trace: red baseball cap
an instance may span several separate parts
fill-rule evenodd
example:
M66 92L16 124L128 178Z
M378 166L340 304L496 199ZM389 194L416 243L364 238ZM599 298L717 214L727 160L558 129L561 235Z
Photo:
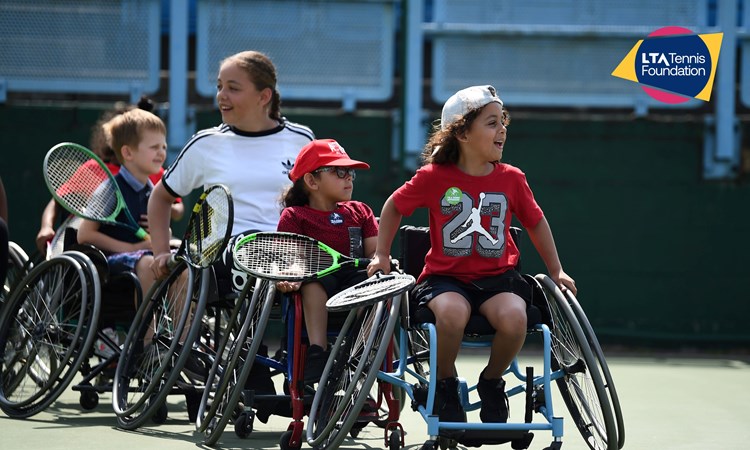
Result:
M306 174L325 166L348 167L362 169L370 169L367 163L351 159L341 145L333 139L321 139L312 141L303 147L297 157L294 165L289 174L290 181L295 182Z

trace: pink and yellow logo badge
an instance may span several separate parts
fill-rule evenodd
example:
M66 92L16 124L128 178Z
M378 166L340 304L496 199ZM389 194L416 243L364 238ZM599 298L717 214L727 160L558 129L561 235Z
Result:
M639 83L647 94L658 101L671 104L687 102L691 97L709 102L719 56L723 33L703 34L694 34L690 29L679 27L666 27L654 31L645 39L639 40L613 72L612 76Z

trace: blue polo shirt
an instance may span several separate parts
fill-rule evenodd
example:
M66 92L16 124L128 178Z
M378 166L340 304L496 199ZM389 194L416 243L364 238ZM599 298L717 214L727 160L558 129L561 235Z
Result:
M120 169L119 173L114 177L123 196L126 205L133 219L137 222L142 214L146 214L149 197L153 189L153 183L149 180L144 184L137 180L123 164ZM140 240L135 233L124 227L102 224L98 230L115 239L125 242L134 243ZM117 217L118 222L128 223L123 209Z

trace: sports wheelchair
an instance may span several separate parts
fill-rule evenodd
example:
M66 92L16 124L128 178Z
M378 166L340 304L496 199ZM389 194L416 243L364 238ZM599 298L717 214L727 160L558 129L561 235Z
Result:
M119 347L115 339L102 330L126 327L134 309L134 302L140 302L140 284L134 275L128 273L110 276L104 255L92 247L75 244L76 234L74 229L65 229L64 234L67 238L64 251L50 257L33 268L20 280L0 310L0 407L9 417L22 418L33 416L54 402L70 384L79 371L83 377L72 389L81 392L79 402L83 409L94 409L99 403L99 393L111 391L111 376ZM99 342L105 352L95 351L93 343ZM97 362L92 365L91 361L94 356ZM103 297L107 307L102 307Z
M373 401L371 394L373 382L390 385L410 399L413 408L425 421L429 438L422 446L423 450L453 448L460 444L467 446L509 443L515 450L528 448L536 431L550 431L553 442L544 450L556 450L562 447L563 418L555 415L552 399L552 381L556 383L574 424L592 450L615 450L624 446L624 423L614 383L597 339L583 311L574 296L568 292L563 294L549 277L524 275L533 289L533 299L527 310L528 332L542 336L541 374L528 367L522 372L516 359L505 372L506 392L509 397L524 395L524 421L503 423L441 422L433 412L437 381L430 369L436 367L436 331L431 310L410 304L407 294L380 303L391 307L390 315L377 321L362 321L355 339L360 343L382 335L381 348L370 347L370 355L379 352L395 329L399 357L389 367L376 355L365 365L361 358L349 358L347 337L337 340L314 400L307 429L308 444L317 449L335 449L342 443L350 429L358 423L362 407ZM406 272L418 277L429 245L429 228L403 226L401 230L402 268ZM494 331L484 317L476 315L471 317L465 331L464 346L489 346ZM386 422L385 446L392 450L403 448L403 429L395 418ZM465 412L477 411L482 402L471 402L470 395L477 388L459 377L459 395ZM357 369L346 376L340 376L342 366ZM511 375L518 379L515 386L511 381ZM542 420L533 422L535 413ZM514 239L520 230L514 229ZM407 375L417 381L406 380Z
M211 185L201 194L194 206L179 248L169 261L170 272L166 278L154 284L140 306L130 327L117 365L112 402L120 428L135 429L151 417L159 424L167 418L166 396L172 393L181 393L185 395L189 417L194 420L208 369L213 361L216 338L221 335L223 323L221 312L227 309L225 301L233 302L232 296L219 298L217 286L213 265L221 256L230 238L233 221L233 205L230 191L224 185Z
M276 296L275 283L257 279L252 294L243 297L245 301L236 303L228 319L229 326L216 350L216 359L209 373L198 416L197 431L204 433L204 443L211 446L217 443L227 425L233 424L236 435L242 438L248 437L252 432L255 418L265 422L271 414L292 418L288 428L280 437L279 444L282 450L301 448L304 437L304 417L309 413L315 391L312 386L303 382L305 353L307 348L301 298L298 293ZM268 323L280 306L281 321L286 333L282 337L279 350L270 358L266 353L267 348L261 343ZM368 414L373 421L388 414L388 410L399 409L399 404L394 398L389 386L385 386L386 390L380 393L381 407L379 411L373 411ZM340 330L349 328L352 321L348 314L330 314L329 319L329 337L339 335ZM283 394L276 394L274 386L268 384L269 378L283 375ZM354 437L360 428L352 428L351 432Z
M134 430L145 424L149 419L158 424L164 423L168 417L167 395L184 394L190 419L195 421L199 401L204 389L207 372L215 357L215 346L224 332L226 312L234 300L232 296L221 297L218 293L212 268L196 269L183 260L179 260L166 279L156 282L135 314L122 347L114 378L112 403L120 429Z

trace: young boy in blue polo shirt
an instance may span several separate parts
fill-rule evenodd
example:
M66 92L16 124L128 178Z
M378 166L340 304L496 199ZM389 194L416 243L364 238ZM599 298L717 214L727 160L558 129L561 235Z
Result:
M115 177L131 216L137 218L147 213L147 204L153 185L148 176L159 172L166 158L166 126L160 118L152 113L139 109L133 109L112 119L103 126L122 168ZM134 271L145 294L155 281L150 266L153 260L151 241L138 239L131 230L84 219L78 231L78 242L92 245L105 252L111 274Z

